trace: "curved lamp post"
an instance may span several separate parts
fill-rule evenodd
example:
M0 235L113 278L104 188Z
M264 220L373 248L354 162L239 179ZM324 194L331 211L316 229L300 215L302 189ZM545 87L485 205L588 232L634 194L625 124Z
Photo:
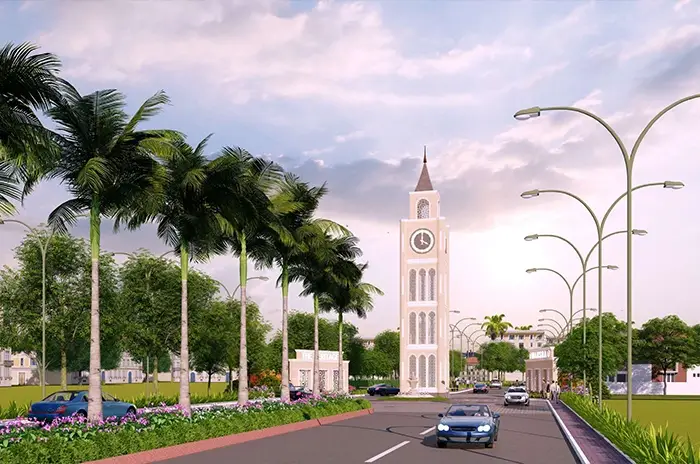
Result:
M552 318L541 318L537 320L539 321L537 322L552 322L556 324L559 330L559 332L563 334L565 330L565 327L561 325L558 321Z
M562 111L575 112L593 119L605 128L615 141L624 159L626 178L627 234L627 343L627 420L632 421L632 339L633 335L632 320L632 193L634 189L632 185L632 178L634 162L639 148L643 140L655 123L667 113L676 107L686 102L700 98L700 94L694 94L675 101L658 112L645 126L635 141L630 152L615 130L601 117L589 111L577 107L563 106L546 107L542 108L536 107L518 111L513 117L520 120L540 116L543 111ZM667 188L683 188L683 183L675 183L675 185L664 186ZM601 395L599 395L599 407L602 407ZM602 315L602 305L598 304L599 308ZM602 378L598 381L602 384Z
M558 328L551 324L544 323L540 323L536 326L539 327L544 328L548 328L552 330L552 332L556 334L557 338L559 338L564 334Z
M469 346L471 342L471 348L475 353L476 347L476 341L483 337L489 340L490 340L490 337L484 332L474 332L468 337L467 344L467 348L469 351ZM484 370L483 368L482 366L482 370ZM471 338L474 337L473 339Z
M651 183L643 184L630 189L618 197L611 205L605 213L602 220L599 220L591 207L580 197L570 192L556 189L534 190L526 191L521 194L521 198L528 199L537 197L542 193L553 193L565 195L578 201L590 214L596 226L598 255L598 264L602 265L602 244L604 237L604 227L606 222L614 208L623 198L628 197L628 204L631 197L631 192L643 188L658 186L673 189L680 189L685 185L681 182L673 181ZM599 317L599 354L598 373L599 391L602 391L602 317ZM598 307L602 316L603 312L602 307L602 268L599 268L598 275ZM628 354L631 359L631 338L632 336L631 325L628 324ZM630 242L634 230L631 226L631 218L628 224L628 228L626 231ZM598 403L599 409L602 409L602 395L598 395ZM631 393L628 392L628 400L631 408ZM631 380L628 378L628 390L631 390ZM628 279L631 279L631 270L628 268ZM631 259L628 255L628 263L631 267ZM631 367L628 367L628 375L631 375ZM643 232L639 235L646 235L646 231L637 230ZM631 254L631 243L627 252ZM590 256L594 247L588 255L586 261ZM584 314L584 325L586 319ZM631 307L627 307L631 312ZM584 339L586 333L584 329Z
M46 397L46 382L45 378L46 372L46 265L48 248L55 231L51 230L45 240L40 237L39 229L30 226L21 220L11 219L4 219L0 218L0 225L12 223L18 224L24 227L33 235L35 240L39 246L41 255L42 273L42 315L41 319L42 335L42 345L41 378L40 380L41 384L42 397Z

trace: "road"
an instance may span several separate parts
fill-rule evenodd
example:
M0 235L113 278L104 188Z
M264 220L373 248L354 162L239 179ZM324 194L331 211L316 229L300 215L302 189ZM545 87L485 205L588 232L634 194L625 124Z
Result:
M437 424L437 414L446 410L446 403L374 400L374 414L323 426L168 460L169 464L192 464L206 462L251 462L269 464L353 464L367 463L388 464L452 464L466 460L474 464L539 464L546 462L561 464L577 463L545 402L532 400L530 407L503 407L501 392L484 395L464 394L451 396L452 403L469 402L488 403L493 411L501 413L501 428L498 441L492 450L476 445L451 445L446 449L437 449L433 427Z

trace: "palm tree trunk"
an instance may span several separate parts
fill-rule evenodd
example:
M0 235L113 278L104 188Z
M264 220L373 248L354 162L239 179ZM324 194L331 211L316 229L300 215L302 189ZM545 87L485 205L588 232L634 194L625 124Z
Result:
M207 396L211 396L211 380L212 374L210 371L208 374L207 392Z
M343 313L341 309L338 315L338 331L339 337L338 352L339 350L338 359L338 392L344 392L343 375Z
M247 403L249 398L248 387L247 352L247 316L246 312L247 298L246 288L247 278L247 261L246 238L243 234L240 241L241 243L241 250L239 258L241 307L240 312L240 343L239 366L239 380L238 403L243 404Z
M102 400L101 377L100 320L99 279L100 233L101 219L99 205L99 200L94 200L90 210L90 234L91 256L91 302L89 380L88 407L88 420L92 423L99 422L103 417Z
M319 369L320 365L319 348L319 303L318 296L314 294L314 345L313 368L313 396L320 396L320 373Z
M61 390L67 390L67 356L65 348L61 348L60 354L61 370L60 379L61 377Z
M159 371L158 364L158 356L154 356L153 367L153 380L154 390L157 395L158 392L158 375Z
M281 284L282 288L282 353L281 380L281 400L289 400L290 396L289 389L289 367L288 326L288 296L289 278L287 266L285 262L282 267L282 280Z
M189 376L189 358L188 335L188 266L189 262L188 247L187 243L182 243L180 247L181 271L181 337L180 360L180 384L179 403L188 416L191 412Z

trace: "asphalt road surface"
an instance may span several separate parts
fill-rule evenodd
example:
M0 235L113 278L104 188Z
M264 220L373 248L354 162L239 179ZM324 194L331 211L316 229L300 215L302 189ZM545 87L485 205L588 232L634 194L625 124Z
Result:
M447 403L374 400L374 414L331 424L169 460L170 464L190 464L212 462L245 462L271 464L355 464L366 463L389 464L453 464L458 461L476 464L538 464L545 463L572 464L577 463L545 402L532 400L530 406L503 406L502 393L497 391L486 395L463 394L450 396L453 403L476 402L489 404L492 410L501 414L501 428L498 439L493 449L486 449L481 445L448 445L448 449L437 449L434 428L438 421L437 414L447 409Z

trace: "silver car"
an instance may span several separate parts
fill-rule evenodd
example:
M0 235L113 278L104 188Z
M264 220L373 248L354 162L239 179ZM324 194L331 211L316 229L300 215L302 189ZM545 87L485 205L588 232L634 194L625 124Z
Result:
M520 387L512 386L506 392L504 396L504 406L515 404L529 406L530 402L529 395L527 391L524 387Z

